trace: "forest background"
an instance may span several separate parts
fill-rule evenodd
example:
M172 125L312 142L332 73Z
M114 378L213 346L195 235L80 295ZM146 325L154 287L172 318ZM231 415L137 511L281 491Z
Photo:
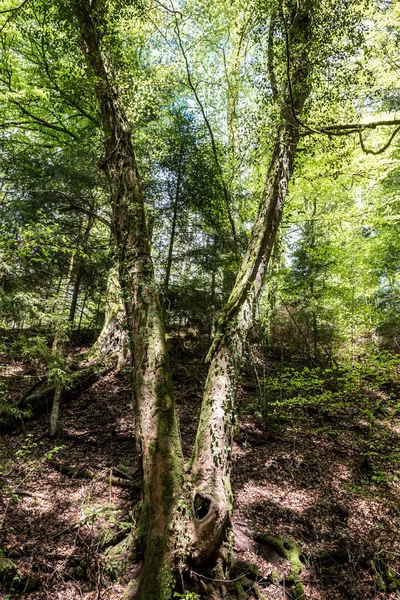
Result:
M113 373L132 388L133 411L125 404L138 461L137 485L142 491L131 516L118 517L128 535L111 559L98 542L97 567L87 566L88 594L109 594L121 568L145 561L140 574L131 574L128 594L147 599L242 597L341 597L347 584L353 597L399 597L398 530L399 341L399 130L400 10L397 2L381 1L184 2L173 4L89 0L62 2L4 0L0 3L1 175L0 294L3 374L0 391L1 422L12 434L4 447L1 575L5 593L35 598L37 585L61 585L60 580L24 574L22 557L10 554L10 515L20 507L26 472L32 478L40 447L29 432L39 414L44 409L51 415L45 453L46 468L71 466L64 441L77 435L63 423L63 405ZM235 528L235 509L250 483L237 487L234 503L229 475L236 456L232 436L257 448L263 472L278 437L295 445L280 457L290 478L305 464L308 451L294 448L303 429L326 461L321 445L341 446L353 470L342 478L350 503L369 503L377 523L358 522L383 534L370 547L348 533L335 537L336 522L324 525L333 537L319 548L321 530L308 537L288 528L290 517L275 519L268 503L249 511L245 534L258 574L249 569L231 535ZM187 430L182 409L188 402L200 425ZM269 569L256 558L265 546L274 554ZM103 381L111 404L119 386ZM340 506L342 518L352 520L354 508ZM182 392L176 406L183 425L179 434L174 388ZM109 565L98 582L99 561ZM71 403L75 421L86 420ZM132 466L134 449L123 456ZM179 382L184 370L187 377L183 391Z

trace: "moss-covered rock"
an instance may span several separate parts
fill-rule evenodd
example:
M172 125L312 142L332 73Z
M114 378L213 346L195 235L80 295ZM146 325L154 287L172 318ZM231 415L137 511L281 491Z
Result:
M269 534L262 534L259 538L259 540L275 549L278 554L290 562L294 572L298 575L302 572L301 551L298 545L294 542L286 538L276 537Z
M290 539L273 536L269 534L262 534L257 540L272 547L278 554L289 562L292 568L292 573L286 577L285 581L288 586L293 586L292 595L295 600L304 600L305 598L304 587L299 577L302 570L303 565L301 561L301 551L298 545ZM280 578L278 573L274 571L275 579ZM272 582L275 582L271 575Z

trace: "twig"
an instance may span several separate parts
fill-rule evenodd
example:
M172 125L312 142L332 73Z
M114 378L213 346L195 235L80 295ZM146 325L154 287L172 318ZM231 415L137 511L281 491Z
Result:
M247 571L236 578L232 580L211 578L196 572L192 570L190 570L190 577L193 574L209 581L220 583L233 583L238 581L250 573L250 571Z
M0 11L0 14L11 13L19 11L25 5L30 1L28 0L23 0L23 2L19 5L16 7Z
M45 499L45 496L27 491L21 491L18 490L10 492L14 495L30 497L36 499Z

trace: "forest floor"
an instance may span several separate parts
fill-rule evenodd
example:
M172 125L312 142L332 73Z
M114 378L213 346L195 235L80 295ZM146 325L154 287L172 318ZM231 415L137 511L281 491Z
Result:
M237 559L257 566L258 589L266 600L289 600L295 597L292 573L295 561L289 561L286 540L294 541L300 551L301 571L299 577L304 586L304 598L311 600L400 600L400 496L399 461L400 415L397 383L369 389L356 401L343 398L334 405L304 406L294 411L290 404L266 423L260 418L257 377L248 367L240 390L239 421L233 452L233 471L235 555ZM133 419L128 374L110 372L78 398L63 404L59 435L55 441L47 437L47 416L42 415L25 423L24 428L12 428L0 438L0 598L16 600L118 600L123 598L124 585L114 580L119 565L102 550L107 544L104 532L112 533L114 541L122 537L132 523L132 507L139 496L135 481L135 446L132 434ZM205 374L202 347L182 338L172 353L174 377L185 457L190 457ZM2 356L1 379L7 383L10 396L17 397L28 385L31 365L19 360L8 361ZM254 598L253 593L242 586L243 598Z

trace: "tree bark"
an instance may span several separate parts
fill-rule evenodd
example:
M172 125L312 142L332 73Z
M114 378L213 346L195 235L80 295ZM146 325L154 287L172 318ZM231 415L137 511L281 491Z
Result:
M216 554L230 517L231 503L230 480L232 442L237 372L240 366L245 339L252 322L253 312L260 293L275 237L280 222L299 137L295 114L300 114L307 96L308 65L305 50L309 28L309 11L306 3L292 11L290 26L290 37L292 44L292 80L282 95L281 123L278 128L271 163L253 232L232 292L219 320L218 332L209 353L210 364L191 467L192 492L185 491L182 456L171 376L160 307L156 291L150 248L150 238L132 143L125 113L121 104L111 65L103 50L100 32L103 28L102 16L87 0L71 1L80 29L82 47L95 78L95 86L105 138L105 156L103 167L110 186L114 232L119 266L119 278L125 306L132 364L136 439L143 490L142 510L140 524L142 538L145 542L145 559L136 597L142 600L170 600L175 586L174 567L180 557L182 569L192 560L199 565ZM178 501L190 495L189 507Z
M150 251L150 237L128 122L116 86L112 67L102 45L101 31L105 29L106 19L101 8L96 9L87 0L71 1L79 25L82 48L95 79L95 87L105 139L105 156L102 166L111 190L112 213L119 268L119 278L125 306L132 363L132 382L137 450L143 487L141 526L141 536L146 545L145 562L139 584L138 597L148 600L168 600L172 595L175 583L173 572L176 538L170 534L183 479L183 463L171 376L160 307L157 295Z
M206 382L192 462L193 494L194 509L197 516L192 525L192 536L193 556L197 563L202 563L216 553L230 517L231 507L230 474L237 374L240 368L246 336L252 324L254 310L262 288L265 274L281 219L299 138L299 129L296 115L301 113L309 91L307 83L308 63L305 49L309 34L310 10L306 2L291 13L290 33L292 69L290 74L292 78L286 87L281 100L281 119L258 213L249 244L238 274L234 288L220 316L218 330L208 356L210 364Z
M94 356L101 355L116 354L118 358L117 370L121 369L125 362L127 354L127 348L128 342L126 334L126 327L125 310L121 288L119 280L119 274L118 264L110 269L107 284L106 301L104 325L98 337L89 354Z
M71 282L75 258L75 254L72 254L71 257L69 269L65 283L63 296L60 303L57 308L59 312L54 339L52 347L52 352L56 361L62 351L63 340L62 337L62 333L64 317L64 313L68 297L69 290ZM49 422L49 433L50 437L54 437L57 431L61 404L61 399L63 386L61 381L59 379L56 383L56 388L52 404Z

